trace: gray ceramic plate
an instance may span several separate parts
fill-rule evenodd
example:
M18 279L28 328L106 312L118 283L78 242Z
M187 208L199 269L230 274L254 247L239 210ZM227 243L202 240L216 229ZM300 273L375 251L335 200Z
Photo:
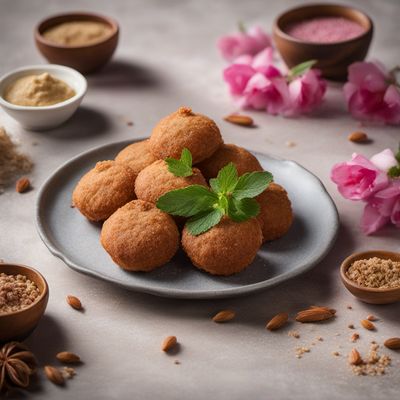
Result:
M68 266L80 272L118 284L128 289L169 297L182 298L218 298L242 295L276 285L309 270L322 259L334 243L338 228L338 215L334 204L321 182L315 176L295 162L282 160L261 154L256 154L263 167L273 173L276 182L282 184L288 191L294 210L295 220L289 232L283 238L264 245L260 250L253 264L242 272L231 277L215 277L196 269L181 251L168 264L150 273L130 273L124 271L114 264L99 242L100 224L91 223L80 214L77 209L71 208L71 194L80 177L90 169L100 160L113 159L118 152L131 142L125 141L99 147L81 154L67 162L52 174L42 187L38 195L36 220L38 231L45 244L54 255L62 259Z

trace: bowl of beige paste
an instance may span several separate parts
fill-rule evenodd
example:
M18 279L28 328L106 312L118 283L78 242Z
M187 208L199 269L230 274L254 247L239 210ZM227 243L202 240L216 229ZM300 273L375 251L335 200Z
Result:
M87 90L87 82L83 75L71 68L63 65L32 65L16 69L0 78L0 105L7 114L19 122L27 130L45 130L54 128L62 124L72 116L79 106Z

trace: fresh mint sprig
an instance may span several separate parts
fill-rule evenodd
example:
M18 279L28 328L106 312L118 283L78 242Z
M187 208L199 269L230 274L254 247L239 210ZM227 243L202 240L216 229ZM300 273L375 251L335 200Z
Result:
M241 222L258 215L259 211L259 205L255 198L265 190L272 181L273 177L271 173L265 171L261 172L251 172L238 177L237 170L233 163L230 163L220 170L216 178L210 180L210 190L200 185L194 185L181 189L174 190L167 193L160 197L157 203L157 207L163 211L175 216L189 217L186 226L189 231L192 235L198 235L207 231L219 223L223 216L225 215L237 222Z
M287 78L289 82L296 78L296 77L300 76L304 74L314 66L317 62L317 60L310 60L299 64L289 70L287 77Z
M182 151L181 156L179 160L174 158L166 158L165 161L167 164L169 172L170 172L176 176L181 177L187 177L193 175L192 164L192 156L190 151L185 147Z

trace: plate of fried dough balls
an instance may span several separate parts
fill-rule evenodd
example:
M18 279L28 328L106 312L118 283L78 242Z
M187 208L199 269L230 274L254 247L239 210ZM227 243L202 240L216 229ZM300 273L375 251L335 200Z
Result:
M218 126L212 119L186 107L182 107L160 120L152 129L150 137L108 144L85 152L68 161L55 171L42 186L38 195L36 219L40 236L51 252L76 271L114 283L128 289L166 297L185 298L217 298L238 296L271 287L305 272L321 261L333 244L338 230L338 216L334 203L317 177L295 162L253 152L232 143L225 143Z

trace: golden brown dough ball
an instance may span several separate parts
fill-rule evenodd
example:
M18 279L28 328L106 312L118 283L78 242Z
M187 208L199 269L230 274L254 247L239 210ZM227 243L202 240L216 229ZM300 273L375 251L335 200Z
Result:
M244 173L256 171L264 171L256 157L244 148L231 144L223 144L218 149L211 157L201 162L197 166L202 172L204 176L207 180L216 177L220 169L222 168L231 162L236 166L239 176L243 175Z
M111 161L99 161L95 167L83 176L78 183L73 192L72 199L73 204L88 219L94 221L101 221L105 220L120 207L135 198L134 188L135 174L128 166Z
M111 257L115 263L124 269L131 271L150 271L168 262L174 255L178 249L179 245L179 233L176 225L173 219L167 214L156 208L154 204L140 200L134 200L119 209L108 219L104 223L101 232L101 244Z
M135 174L137 176L139 172L152 163L158 159L150 152L149 144L149 140L144 140L139 142L133 143L129 145L119 152L115 159L116 162L123 163L129 166Z
M164 159L168 157L179 158L183 149L186 148L192 153L193 163L197 163L211 156L223 142L219 129L213 120L203 115L193 113L190 108L182 107L177 111L167 116L160 120L153 130L150 139L150 147L153 154L159 159Z
M293 214L290 200L286 191L283 187L275 183L271 183L264 192L257 197L257 200L260 205L260 212L257 218L259 221L262 228L263 236L263 241L270 241L282 237L289 229L293 221Z
M169 172L167 163L163 160L157 160L140 172L136 179L135 186L135 193L139 199L155 203L164 194L172 190L184 188L191 185L199 185L208 186L202 174L197 168L193 168L193 175L188 177L179 177Z
M194 265L214 275L221 275L228 276L240 272L252 263L262 242L262 234L259 222L254 218L243 222L237 223L226 217L224 217L219 224L213 227L209 231L197 236L191 235L185 226L182 235L182 246Z

